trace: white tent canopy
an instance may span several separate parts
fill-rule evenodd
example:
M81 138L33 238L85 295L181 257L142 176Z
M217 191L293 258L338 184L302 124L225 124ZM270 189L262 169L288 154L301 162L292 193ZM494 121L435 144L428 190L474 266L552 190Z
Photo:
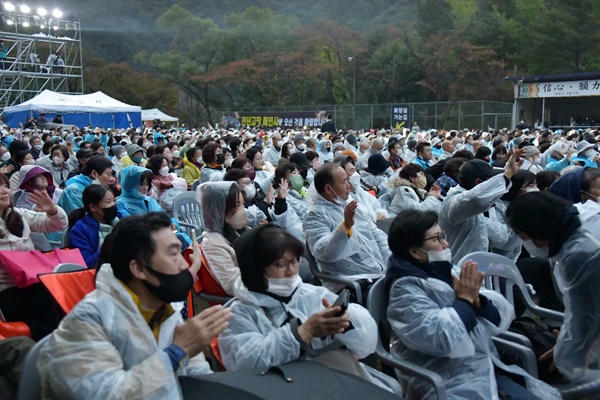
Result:
M138 113L142 111L141 107L129 105L119 101L99 91L91 94L77 95L71 95L53 92L45 89L43 92L31 99L21 104L5 108L5 114L28 111L56 113Z
M142 110L142 121L149 121L153 120L158 119L163 122L174 122L179 120L179 118L170 116L164 113L158 109L156 108L152 108L154 109Z

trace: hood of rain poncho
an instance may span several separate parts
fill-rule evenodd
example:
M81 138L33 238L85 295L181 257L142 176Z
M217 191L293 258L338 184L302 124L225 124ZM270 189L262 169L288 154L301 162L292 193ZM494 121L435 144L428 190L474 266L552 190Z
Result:
M379 175L386 171L390 167L390 163L380 154L376 154L370 156L368 160L368 166L366 170L370 173L374 175Z
M573 203L582 203L581 192L581 186L582 176L585 168L578 168L576 171L568 173L558 178L549 188L549 192L559 196Z
M207 182L200 185L196 192L196 199L199 203L202 211L202 225L209 231L222 233L225 221L225 212L228 195L232 185L238 185L234 182L229 182L221 181L219 182Z
M73 147L73 151L76 152L80 149L80 144L84 141L82 137L80 136L75 136L69 141L72 143ZM79 139L81 140L76 140ZM93 140L92 141L93 143Z
M142 199L146 197L145 195L139 192L141 177L142 173L147 171L151 173L149 169L137 166L129 166L121 171L120 185L121 185L121 197L128 198Z
M25 165L20 169L18 187L22 190L29 192L31 192L34 190L32 184L33 179L40 175L44 175L46 177L48 184L47 191L51 199L54 194L56 188L54 184L52 174L48 171L40 166L34 165Z
M318 153L323 154L328 154L332 152L331 146L332 147L332 142L329 140L322 140L318 142L317 149ZM330 146L330 150L327 150L327 145L329 145Z

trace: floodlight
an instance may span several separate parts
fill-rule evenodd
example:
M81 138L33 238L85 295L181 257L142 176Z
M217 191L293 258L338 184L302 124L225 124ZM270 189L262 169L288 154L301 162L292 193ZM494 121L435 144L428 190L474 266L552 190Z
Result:
M47 10L45 8L41 7L40 6L37 10L37 12L40 16L44 16L47 15Z
M11 19L10 19L6 21L6 24L9 25L13 25L14 23L15 22Z
M25 14L27 14L31 11L30 7L24 4L20 6L20 11Z
M59 26L58 25L54 25L52 28L54 29L52 30L56 30L55 31L59 29Z
M59 9L55 9L52 11L52 15L56 18L61 18L63 14Z
M4 6L5 10L10 11L15 11L15 7L12 3L8 2L4 2Z

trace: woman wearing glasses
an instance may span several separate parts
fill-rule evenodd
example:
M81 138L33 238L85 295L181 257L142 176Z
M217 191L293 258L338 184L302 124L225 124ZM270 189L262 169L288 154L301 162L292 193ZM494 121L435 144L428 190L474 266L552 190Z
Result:
M368 374L356 360L366 357L375 350L377 339L377 326L367 310L358 304L350 303L345 311L334 304L338 296L325 288L303 283L299 275L299 261L304 253L304 246L299 240L278 226L267 224L245 232L233 244L241 274L241 280L236 281L234 288L235 299L228 304L235 316L231 320L228 327L219 337L218 343L224 364L228 371L253 368L269 368L301 359L315 359L329 366L369 379Z
M389 290L389 302L387 316L392 329L390 350L395 356L407 360L440 374L444 379L449 399L479 399L498 398L498 392L508 398L530 399L545 398L560 398L557 391L530 376L517 366L506 366L500 361L490 337L507 330L514 316L513 306L498 293L480 288L484 275L477 270L477 264L468 261L461 267L458 278L452 271L452 254L434 211L405 210L397 216L390 227L388 241L392 255L389 260L386 276L386 286ZM408 387L408 398L429 398L434 396L432 389L422 381L413 379L404 380ZM507 372L517 375L517 382L508 377Z

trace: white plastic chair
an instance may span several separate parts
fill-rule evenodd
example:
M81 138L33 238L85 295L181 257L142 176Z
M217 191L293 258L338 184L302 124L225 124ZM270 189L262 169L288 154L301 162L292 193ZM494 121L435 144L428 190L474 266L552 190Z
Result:
M506 257L497 254L484 252L476 252L465 255L457 264L460 268L466 261L471 260L478 264L478 270L486 275L484 282L486 289L494 290L500 293L514 306L513 286L516 286L520 291L527 308L531 312L536 315L546 319L559 322L563 321L564 317L563 313L541 307L536 304L531 297L524 281L515 263Z
M191 238L192 234L191 230L195 228L198 237L202 232L201 210L200 205L196 199L196 193L192 191L188 191L180 194L173 201L173 217L179 222L181 227Z

